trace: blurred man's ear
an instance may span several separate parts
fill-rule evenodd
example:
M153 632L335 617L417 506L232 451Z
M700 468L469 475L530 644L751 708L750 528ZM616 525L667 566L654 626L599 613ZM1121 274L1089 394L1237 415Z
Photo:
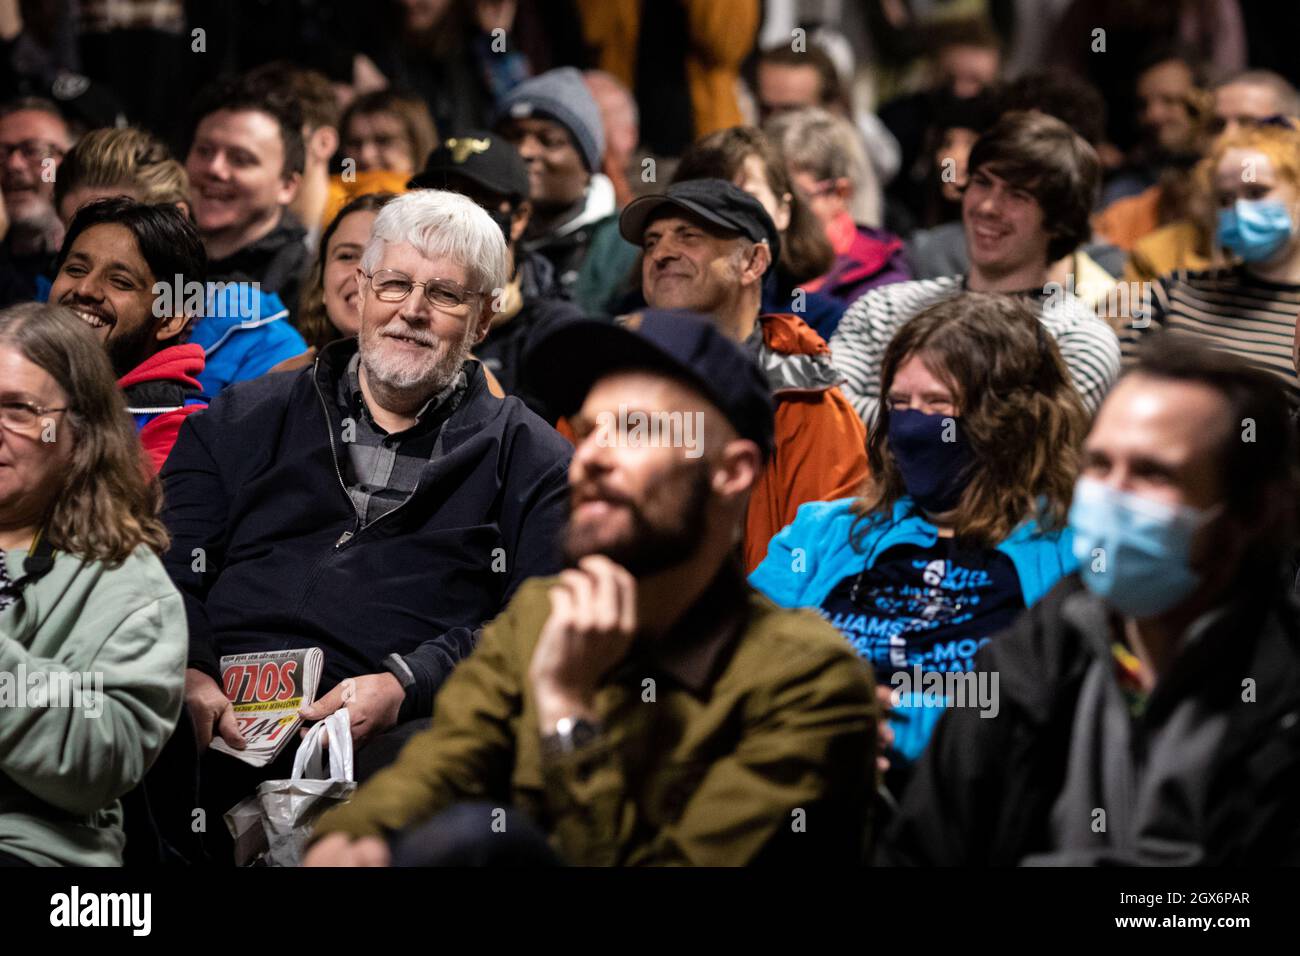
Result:
M505 289L494 289L491 293L478 300L478 307L477 326L472 335L471 343L472 347L477 347L485 340L498 314L502 309Z
M758 445L749 439L737 438L727 442L722 448L714 467L711 484L714 494L725 499L742 498L752 491L760 476L762 469L762 458Z
M155 339L160 342L171 340L182 334L190 324L190 317L183 313L162 319L155 330Z
M312 131L307 140L308 150L309 155L319 164L327 164L339 147L339 133L336 128L329 126L321 126Z
M282 177L280 191L277 201L280 206L288 206L295 198L299 190L303 176L301 172L295 172Z
M753 245L748 261L742 270L741 282L744 286L754 282L761 283L766 272L772 261L771 247L764 241Z

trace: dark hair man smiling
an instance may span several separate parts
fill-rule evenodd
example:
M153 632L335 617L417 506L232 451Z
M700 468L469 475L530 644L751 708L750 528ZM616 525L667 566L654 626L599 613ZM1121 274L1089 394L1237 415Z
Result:
M277 293L290 310L297 309L299 280L306 257L305 229L287 210L300 189L305 161L302 112L297 101L257 82L236 80L214 84L200 94L186 168L191 184L194 217L209 257L213 280L256 281L265 291Z
M145 205L124 196L91 202L75 214L57 259L49 301L68 307L94 330L107 351L155 471L160 469L174 444L182 422L190 413L204 407L197 378L204 368L204 350L182 340L194 317L185 313L181 294L158 296L158 284L205 282L207 256L192 224L174 205Z

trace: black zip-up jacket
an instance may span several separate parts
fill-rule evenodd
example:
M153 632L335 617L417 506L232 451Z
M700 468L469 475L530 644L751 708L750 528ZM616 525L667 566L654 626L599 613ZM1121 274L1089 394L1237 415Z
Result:
M1032 854L1053 851L1049 816L1065 780L1074 717L1084 676L1105 640L1079 631L1078 620L1104 621L1102 614L1082 613L1079 602L1096 602L1075 574L1063 580L1009 630L980 649L975 669L1000 675L1000 713L983 719L976 708L950 708L942 717L887 832L876 862L903 865L1013 866ZM1194 836L1203 851L1202 865L1271 865L1300 863L1300 634L1298 608L1279 577L1265 574L1236 588L1229 611L1180 656L1152 693L1134 734L1141 741L1144 727L1163 721L1177 703L1197 695L1210 713L1227 713L1228 727L1207 769L1204 816ZM1178 832L1187 807L1169 806L1171 832Z
M266 235L220 260L211 260L208 265L208 281L213 282L258 282L262 291L276 293L295 321L298 313L302 276L308 265L308 251L304 243L306 230L291 213L284 211L278 224Z
M413 498L362 528L342 480L344 415L335 400L338 379L356 348L355 338L328 345L312 367L238 383L185 423L162 475L166 501L164 519L173 539L163 562L185 599L191 636L190 665L218 679L221 655L318 646L326 653L321 694L344 678L386 671L385 658L397 653L415 675L401 718L428 715L434 694L451 669L473 649L478 627L495 617L524 579L560 571L559 536L567 515L567 466L573 450L563 438L515 399L492 397L478 362L467 363L468 392L442 427L442 453L425 467Z

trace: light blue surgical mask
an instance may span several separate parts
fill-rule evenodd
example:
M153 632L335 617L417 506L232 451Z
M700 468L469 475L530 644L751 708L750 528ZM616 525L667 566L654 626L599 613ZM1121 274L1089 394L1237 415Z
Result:
M1092 479L1080 478L1076 484L1069 520L1074 537L1073 552L1080 565L1080 575L1087 588L1125 616L1141 619L1165 613L1190 596L1202 578L1189 564L1194 535L1218 513L1218 508L1203 510L1159 502L1116 489Z
M1291 237L1294 227L1291 215L1285 204L1276 199L1246 200L1238 199L1231 208L1217 210L1217 237L1218 244L1248 263L1265 261L1283 247Z

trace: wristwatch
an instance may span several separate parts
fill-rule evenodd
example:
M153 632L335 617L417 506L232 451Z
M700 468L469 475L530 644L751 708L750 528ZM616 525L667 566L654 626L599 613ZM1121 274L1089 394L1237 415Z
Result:
M554 733L542 736L542 751L547 756L560 756L570 754L585 748L597 738L600 732L599 727L595 724L582 718L564 717L556 721Z

